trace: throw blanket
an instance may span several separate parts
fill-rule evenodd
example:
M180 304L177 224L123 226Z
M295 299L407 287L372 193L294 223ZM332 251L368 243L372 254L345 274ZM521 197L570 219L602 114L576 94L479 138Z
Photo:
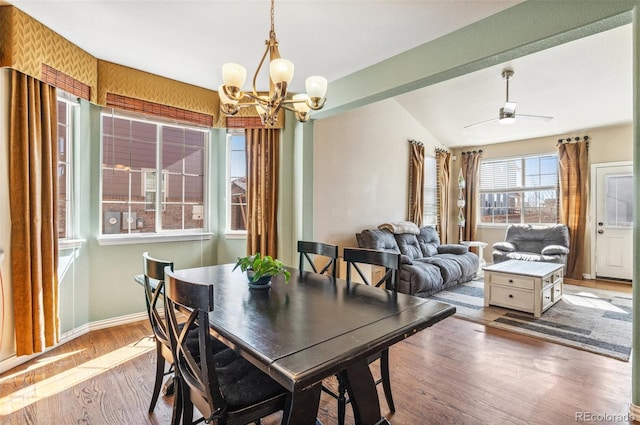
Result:
M385 223L378 226L378 230L388 230L395 234L400 234L407 233L416 235L420 234L420 230L418 226L414 223L409 221L403 221L399 222Z

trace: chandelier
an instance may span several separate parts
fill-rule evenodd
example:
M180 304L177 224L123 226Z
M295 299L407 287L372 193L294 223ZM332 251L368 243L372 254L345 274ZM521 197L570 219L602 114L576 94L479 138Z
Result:
M265 41L266 47L265 51L253 77L252 92L242 92L241 90L246 78L246 70L243 66L233 63L225 63L222 68L222 75L223 83L218 89L222 112L227 115L234 115L243 107L255 107L261 118L263 125L273 126L277 121L279 111L283 108L294 112L297 120L301 122L309 121L311 110L320 110L326 102L327 80L320 76L311 76L306 79L306 94L295 94L291 99L287 99L287 88L293 78L294 70L294 63L280 57L274 26L274 0L271 0L271 25L269 35L269 39ZM268 95L260 95L256 89L256 80L265 60L269 54L270 88ZM242 102L240 101L246 98L250 100Z

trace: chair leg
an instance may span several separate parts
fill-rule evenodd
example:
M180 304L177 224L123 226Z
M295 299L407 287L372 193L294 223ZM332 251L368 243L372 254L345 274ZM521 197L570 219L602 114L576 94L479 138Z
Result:
M174 398L171 425L180 425L182 416L184 402L183 399L182 383L178 377L174 375Z
M184 425L193 425L193 412L194 408L190 398L189 389L183 384L181 384L182 398L182 418L183 416L182 423Z
M156 339L156 369L155 382L151 400L148 412L152 413L156 405L159 395L161 388L164 375L165 363L165 359L162 352L161 342Z
M337 400L338 408L338 425L345 425L346 407L347 401L345 396L346 392L346 388L343 377L341 373L337 374L338 382L338 396Z
M391 388L389 369L389 349L384 349L381 354L380 363L382 382L384 392L385 396L390 412L395 413L395 406L393 400Z

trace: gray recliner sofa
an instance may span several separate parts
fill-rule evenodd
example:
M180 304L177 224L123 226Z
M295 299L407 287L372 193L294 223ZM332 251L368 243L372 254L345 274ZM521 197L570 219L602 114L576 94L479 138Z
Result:
M398 291L404 293L425 297L449 287L471 280L476 277L479 264L479 259L477 255L469 251L467 246L460 244L447 244L441 245L438 234L433 226L419 227L419 234L411 233L393 233L386 229L367 229L355 234L359 247L401 253L401 267Z
M493 262L496 263L508 260L514 260L535 261L555 263L567 264L567 257L569 253L569 231L567 226L563 224L559 224L547 227L537 227L527 224L510 225L507 229L504 242L498 242L493 245Z

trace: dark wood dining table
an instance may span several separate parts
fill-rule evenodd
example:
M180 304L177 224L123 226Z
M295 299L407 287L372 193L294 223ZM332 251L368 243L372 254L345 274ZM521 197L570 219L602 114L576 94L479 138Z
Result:
M454 314L456 308L444 303L346 281L319 274L291 269L291 280L286 284L283 275L273 277L269 289L253 289L249 287L246 275L238 269L233 270L234 264L175 270L177 277L196 282L214 285L215 309L210 315L211 332L290 391L282 423L298 425L315 424L320 398L322 380L339 372L344 374L356 424L369 425L389 423L382 415L375 383L367 361L368 357Z

